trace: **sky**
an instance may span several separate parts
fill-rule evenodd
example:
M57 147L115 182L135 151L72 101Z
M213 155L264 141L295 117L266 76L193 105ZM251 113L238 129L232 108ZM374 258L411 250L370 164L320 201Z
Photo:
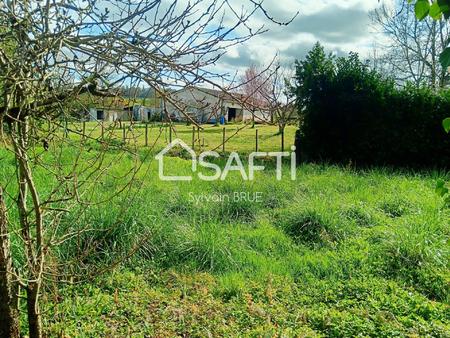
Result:
M247 67L255 64L265 68L277 57L282 64L288 66L292 65L296 59L302 59L316 42L320 42L326 50L339 56L347 55L351 51L359 53L362 59L370 58L376 47L381 39L368 14L383 3L392 4L394 0L263 0L263 6L266 13L258 9L245 24L241 24L221 43L226 46L224 55L217 61L204 67L206 71L217 76L223 84L228 81L234 81L242 75ZM173 6L176 15L183 13L186 7L195 3L194 7L182 23L197 22L196 18L200 17L206 23L203 31L208 31L197 39L191 38L201 25L187 27L182 38L174 38L170 51L176 50L177 43L184 46L198 43L209 36L207 32L214 32L217 27L221 27L219 32L227 31L237 23L239 14L254 10L255 4L261 0L180 0L160 0L160 11L149 11L149 20L138 25L131 19L123 29L146 31L149 27L148 23L166 19L166 10L170 11ZM231 46L229 38L249 36L249 26L255 31L262 26L268 31L244 42ZM199 55L185 53L180 58L181 62L189 63ZM218 14L209 19L210 8L211 4L221 4ZM112 16L117 19L126 14L116 8L111 10ZM105 0L100 2L99 9L110 8L110 2ZM211 54L205 53L204 59L213 58L217 55L214 46ZM146 3L141 0L129 0L135 7ZM267 14L278 22L291 22L287 25L279 25L268 19ZM177 79L168 79L167 83L179 84ZM171 26L178 27L177 22ZM169 30L166 36L171 36ZM154 34L161 34L161 30Z
M263 24L269 31L242 44L231 48L222 58L217 66L222 69L241 71L250 64L268 64L277 54L282 63L291 64L296 59L304 57L318 40L330 52L340 55L344 55L351 51L359 53L364 59L373 54L377 37L376 28L372 24L369 16L369 12L381 5L378 0L264 0L264 6L270 14L278 21L288 21L298 11L297 17L287 26L279 26L270 22L260 13L252 19L254 25Z

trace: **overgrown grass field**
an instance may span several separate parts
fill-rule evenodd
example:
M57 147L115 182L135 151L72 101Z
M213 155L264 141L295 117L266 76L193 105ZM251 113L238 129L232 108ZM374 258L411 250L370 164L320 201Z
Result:
M276 180L273 167L258 173L254 182L244 181L235 172L224 181L206 182L194 177L192 182L164 182L159 180L157 162L143 153L141 158L144 163L130 190L107 204L73 211L63 220L61 232L87 225L96 229L62 245L52 254L52 260L65 262L68 268L75 259L77 272L106 271L94 278L69 285L57 284L48 287L44 296L45 326L51 336L89 337L98 336L166 337L171 336L215 337L220 336L284 337L419 336L448 337L450 332L449 289L449 211L434 191L435 180L446 174L397 172L386 169L362 170L332 166L308 164L297 167L297 181L291 181L287 164L281 181ZM114 164L113 173L97 183L94 193L99 200L117 189L133 160L126 155ZM190 174L190 161L177 157L166 158L167 171L183 175ZM5 153L1 153L0 180L6 180L14 171L14 164ZM37 171L38 185L44 190L53 183ZM95 249L80 259L79 250L96 242ZM247 200L234 200L235 192L247 194ZM260 193L261 200L254 200L254 193Z

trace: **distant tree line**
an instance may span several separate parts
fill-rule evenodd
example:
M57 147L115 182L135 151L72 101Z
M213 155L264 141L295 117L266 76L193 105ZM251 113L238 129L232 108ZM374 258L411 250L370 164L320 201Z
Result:
M371 18L375 28L383 38L380 42L380 49L374 56L374 66L378 70L393 77L397 84L403 85L409 82L419 85L427 85L434 88L443 88L449 84L449 74L440 61L440 57L447 45L450 37L450 25L448 21L440 18L422 17L422 21L417 20L415 7L402 0L393 0L391 4L382 3L378 8L371 12ZM426 2L421 0L420 5Z
M124 85L120 89L121 96L129 98L143 98L141 99L147 98L151 98L155 96L155 90L149 87L131 86Z

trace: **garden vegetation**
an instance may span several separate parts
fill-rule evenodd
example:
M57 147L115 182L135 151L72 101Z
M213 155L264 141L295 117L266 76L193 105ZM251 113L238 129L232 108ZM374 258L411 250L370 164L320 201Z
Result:
M407 83L402 87L396 87L393 80L384 78L359 59L358 55L352 53L347 57L336 58L326 54L322 46L317 44L304 59L296 62L296 86L294 90L297 96L297 103L302 119L297 137L297 150L301 158L310 161L318 160L344 164L352 163L360 166L373 165L390 165L406 167L435 167L448 168L450 164L450 139L442 127L442 121L447 117L450 110L450 92L446 90L435 91L426 87L418 87Z

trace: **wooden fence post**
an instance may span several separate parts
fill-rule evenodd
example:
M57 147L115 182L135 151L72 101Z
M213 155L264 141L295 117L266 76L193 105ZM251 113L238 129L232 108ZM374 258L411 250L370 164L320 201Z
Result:
M145 125L145 145L147 148L148 144L148 122L146 122Z
M258 152L258 130L256 127L255 138L255 151Z
M170 122L169 127L169 143L172 143L172 125Z
M195 126L193 126L192 129L192 149L195 150Z
M199 149L201 152L201 146L200 131L200 127L198 127L197 132L198 137Z

